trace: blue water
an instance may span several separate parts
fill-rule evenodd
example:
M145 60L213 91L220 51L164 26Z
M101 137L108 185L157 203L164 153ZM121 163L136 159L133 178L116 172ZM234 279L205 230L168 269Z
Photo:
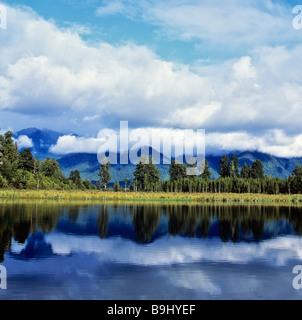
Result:
M135 299L167 299L171 300L218 299L302 299L302 290L294 290L292 283L295 276L292 271L295 265L302 265L302 209L293 207L233 206L130 204L69 204L32 202L34 203L1 203L0 212L0 265L7 268L7 290L0 290L0 299Z

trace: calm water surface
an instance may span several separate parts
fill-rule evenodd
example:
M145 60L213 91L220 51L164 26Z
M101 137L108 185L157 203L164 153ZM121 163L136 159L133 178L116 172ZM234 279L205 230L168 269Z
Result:
M291 207L186 205L176 204L86 204L72 203L66 204L51 202L10 203L3 201L0 205L0 265L5 266L8 274L7 283L7 290L0 290L0 299L175 299L179 300L210 299L302 299L302 290L293 290L293 266L302 265L302 208Z

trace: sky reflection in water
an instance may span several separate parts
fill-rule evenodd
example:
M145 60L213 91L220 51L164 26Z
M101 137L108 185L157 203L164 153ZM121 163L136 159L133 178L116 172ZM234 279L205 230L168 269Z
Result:
M250 206L162 205L149 204L91 205L43 203L20 204L2 204L0 211L0 258L8 273L8 291L0 290L0 299L189 299L302 299L302 291L295 291L292 286L293 275L292 271L294 266L302 263L302 243L300 237L302 233L301 208Z

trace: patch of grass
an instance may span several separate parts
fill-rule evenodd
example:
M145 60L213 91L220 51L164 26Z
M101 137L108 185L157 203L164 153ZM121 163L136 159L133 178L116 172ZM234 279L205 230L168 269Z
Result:
M39 191L23 190L6 190L2 189L0 192L0 198L13 199L34 199L57 200L55 201L64 200L100 201L110 200L135 201L177 201L181 202L186 201L192 202L223 203L240 203L269 204L294 204L302 207L302 195L277 195L255 194L236 194L214 193L158 193L136 192L120 192L88 191L66 191L44 190Z

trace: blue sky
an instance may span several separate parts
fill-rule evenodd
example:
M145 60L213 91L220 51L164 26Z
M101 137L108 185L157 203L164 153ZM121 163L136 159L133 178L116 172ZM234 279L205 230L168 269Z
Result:
M295 16L292 11L299 1L246 0L230 0L227 4L221 0L145 0L141 1L129 0L48 0L0 1L7 8L7 30L0 30L0 128L18 130L29 127L45 127L65 133L75 132L85 137L87 147L102 128L117 129L120 121L127 120L132 128L162 128L166 130L183 129L206 129L208 149L227 150L257 150L281 156L302 156L301 110L302 106L302 81L300 69L302 57L302 30L293 29L292 22ZM56 146L56 150L76 151L76 144L73 140L73 146L64 144Z

